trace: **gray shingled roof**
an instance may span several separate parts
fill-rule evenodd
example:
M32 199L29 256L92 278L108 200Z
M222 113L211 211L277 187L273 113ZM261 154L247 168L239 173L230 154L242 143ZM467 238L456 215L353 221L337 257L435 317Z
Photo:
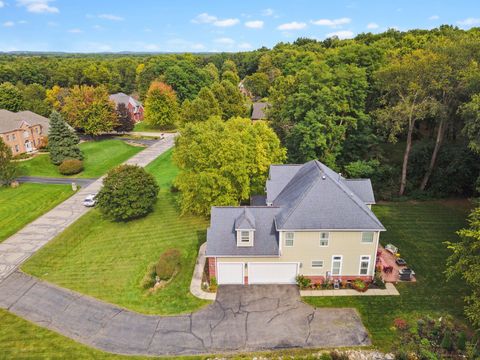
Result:
M275 199L290 181L295 175L298 171L303 165L296 164L294 165L271 165L269 172L269 178L266 183L267 203L272 203Z
M251 229L255 229L255 219L249 208L245 207L244 207L242 213L235 220L235 228L236 230L240 229L244 230Z
M341 181L359 197L364 203L369 204L376 204L372 185L370 179L342 179Z
M318 161L314 160L304 164L276 198L272 204L282 209L275 218L277 230L311 229L340 230L376 230L381 231L386 230L366 204L342 181L343 177Z
M15 113L4 109L0 109L0 133L9 132L19 128L23 122L25 122L32 126L38 124L42 125L43 131L45 134L48 133L49 123L49 119L37 114L30 111L23 111Z
M255 220L254 246L250 247L238 247L235 226L235 220L241 216L244 211L244 207L212 207L211 216L211 225L207 232L207 243L206 256L278 256L279 252L278 237L278 233L275 228L274 222L274 218L280 209L275 207L268 207L248 207L249 212L251 213Z
M114 102L118 107L119 104L123 104L127 105L132 100L135 105L139 106L142 104L136 100L132 97L124 93L120 92L121 93L111 94L109 97L110 100Z
M265 109L269 106L269 103L261 102L256 102L251 106L253 107L252 112L251 119L254 120L259 120L266 119Z

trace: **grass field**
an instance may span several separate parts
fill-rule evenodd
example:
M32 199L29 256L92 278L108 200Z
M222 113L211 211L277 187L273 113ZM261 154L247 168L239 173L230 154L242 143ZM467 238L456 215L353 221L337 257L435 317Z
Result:
M33 184L26 183L17 188L0 187L0 242L1 242L32 221L57 205L73 194L71 186L67 185L55 185Z
M114 223L102 218L98 210L94 209L84 216L30 259L23 267L24 271L51 282L139 312L154 314L172 314L186 312L199 308L207 303L189 294L189 286L199 246L205 241L207 222L204 218L189 216L180 217L176 204L175 195L170 192L170 184L178 171L171 161L172 152L168 151L149 165L148 169L157 179L161 189L155 211L145 218L125 223ZM181 270L167 287L152 295L146 295L139 285L149 263L156 261L162 252L171 248L178 248L183 254Z
M83 178L93 178L103 176L107 171L131 157L142 150L143 148L126 144L126 143L120 140L104 140L100 141L92 141L81 143L80 147L84 156L84 170L80 173L72 176ZM48 154L42 154L30 160L19 162L19 170L21 176L67 177L60 174L56 166L51 163Z
M363 321L372 336L374 345L384 350L389 350L396 341L396 333L392 328L394 319L398 317L408 320L413 321L421 314L444 315L449 314L463 321L463 297L467 290L460 280L447 282L444 274L446 259L450 253L443 242L449 240L453 241L457 239L455 231L464 226L466 217L469 210L469 203L465 201L431 201L429 202L418 202L388 203L375 206L374 211L385 226L388 231L381 235L381 244L392 243L399 247L400 252L417 274L417 283L401 284L397 286L401 296L367 297L306 298L306 302L319 307L354 307L358 309L362 316Z

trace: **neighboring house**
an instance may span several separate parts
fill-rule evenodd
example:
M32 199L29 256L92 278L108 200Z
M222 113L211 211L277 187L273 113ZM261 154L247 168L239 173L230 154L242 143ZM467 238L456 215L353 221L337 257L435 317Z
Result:
M318 284L328 279L351 280L359 278L369 280L374 276L376 256L380 232L386 230L371 210L371 205L375 203L372 187L369 179L348 180L315 159L302 165L271 165L263 206L223 207L212 207L210 226L207 233L207 244L208 272L210 277L215 276L219 284L268 284L295 283L296 276L301 274Z
M133 98L132 96L127 95L123 93L117 93L109 96L110 100L116 104L116 108L120 104L124 104L127 108L131 116L135 123L143 120L144 113L144 109L141 103Z
M263 102L257 102L253 103L252 108L251 120L266 120L267 118L265 112L265 111L270 105L269 103Z
M29 111L22 111L17 113L2 109L0 109L0 136L3 140L11 149L14 156L24 153L32 152L43 146L48 133L49 123L49 119Z

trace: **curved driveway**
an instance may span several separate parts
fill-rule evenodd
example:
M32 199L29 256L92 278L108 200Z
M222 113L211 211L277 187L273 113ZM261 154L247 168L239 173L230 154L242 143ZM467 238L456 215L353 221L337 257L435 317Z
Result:
M109 352L134 355L171 355L221 353L236 351L242 352L295 347L329 347L370 345L370 340L357 312L352 309L313 308L301 301L297 287L293 285L278 285L220 286L215 303L194 313L176 316L149 316L135 313L66 289L61 288L17 271L12 274L0 284L0 307L42 326L58 332L82 343Z

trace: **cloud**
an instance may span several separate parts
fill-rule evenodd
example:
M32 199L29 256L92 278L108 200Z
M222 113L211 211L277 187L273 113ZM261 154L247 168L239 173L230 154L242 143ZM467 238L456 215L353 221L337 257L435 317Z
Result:
M103 27L97 24L98 25L93 25L92 28L96 30L102 30L103 28Z
M239 23L239 19L233 18L228 18L230 19L217 20L213 22L214 27L215 26L222 27L228 27L233 26Z
M125 18L112 14L102 14L98 15L98 18L114 21L123 21L124 19Z
M145 50L152 51L157 51L161 48L158 45L154 44L146 44L143 46Z
M238 48L241 49L251 49L252 47L252 45L251 44L247 42L243 42L243 43L238 44Z
M228 27L233 26L239 23L239 19L235 18L220 19L213 15L211 15L207 13L201 13L191 20L191 22L199 24L211 24L218 27Z
M264 9L262 12L262 15L265 16L271 16L275 14L273 13L275 13L273 9L269 8L266 8L268 9Z
M327 34L326 36L329 37L333 37L335 36L339 38L340 39L348 39L353 37L354 35L355 34L351 31L347 30L339 30L341 31L332 32Z
M255 20L253 21L249 21L245 22L245 26L249 28L255 29L259 29L263 28L264 24L264 22L260 20Z
M339 26L347 24L351 22L351 19L346 17L342 17L344 18L332 19L321 19L311 22L315 25L323 26L327 26L333 28L339 27Z
M57 7L51 6L48 4L50 3L54 1L55 0L17 0L18 7L19 6L24 7L26 8L28 12L37 13L59 13L59 9Z
M380 26L376 23L373 22L369 23L368 23L366 27L368 28L366 29L376 29Z
M472 17L461 20L456 22L460 25L469 26L477 25L480 24L480 18L470 18Z
M3 23L3 26L6 27L12 27L16 24L12 21L7 21Z
M205 49L205 46L203 44L199 43L196 43L194 44L190 47L194 50L201 50Z
M221 37L223 38L218 38L213 41L219 44L226 45L231 45L235 44L235 41L233 39L226 37Z
M29 23L25 20L22 20L18 21L18 24L25 24Z
M438 20L440 17L437 15L433 15L428 18L430 20Z
M0 8L3 8L5 5L6 4L2 1L0 1Z
M77 28L72 28L74 29L69 29L68 31L69 33L78 34L83 33L83 31L82 30Z
M295 22L286 23L282 24L277 27L278 30L286 31L293 30L299 30L304 29L307 25L307 24L303 22L299 22L293 21Z

